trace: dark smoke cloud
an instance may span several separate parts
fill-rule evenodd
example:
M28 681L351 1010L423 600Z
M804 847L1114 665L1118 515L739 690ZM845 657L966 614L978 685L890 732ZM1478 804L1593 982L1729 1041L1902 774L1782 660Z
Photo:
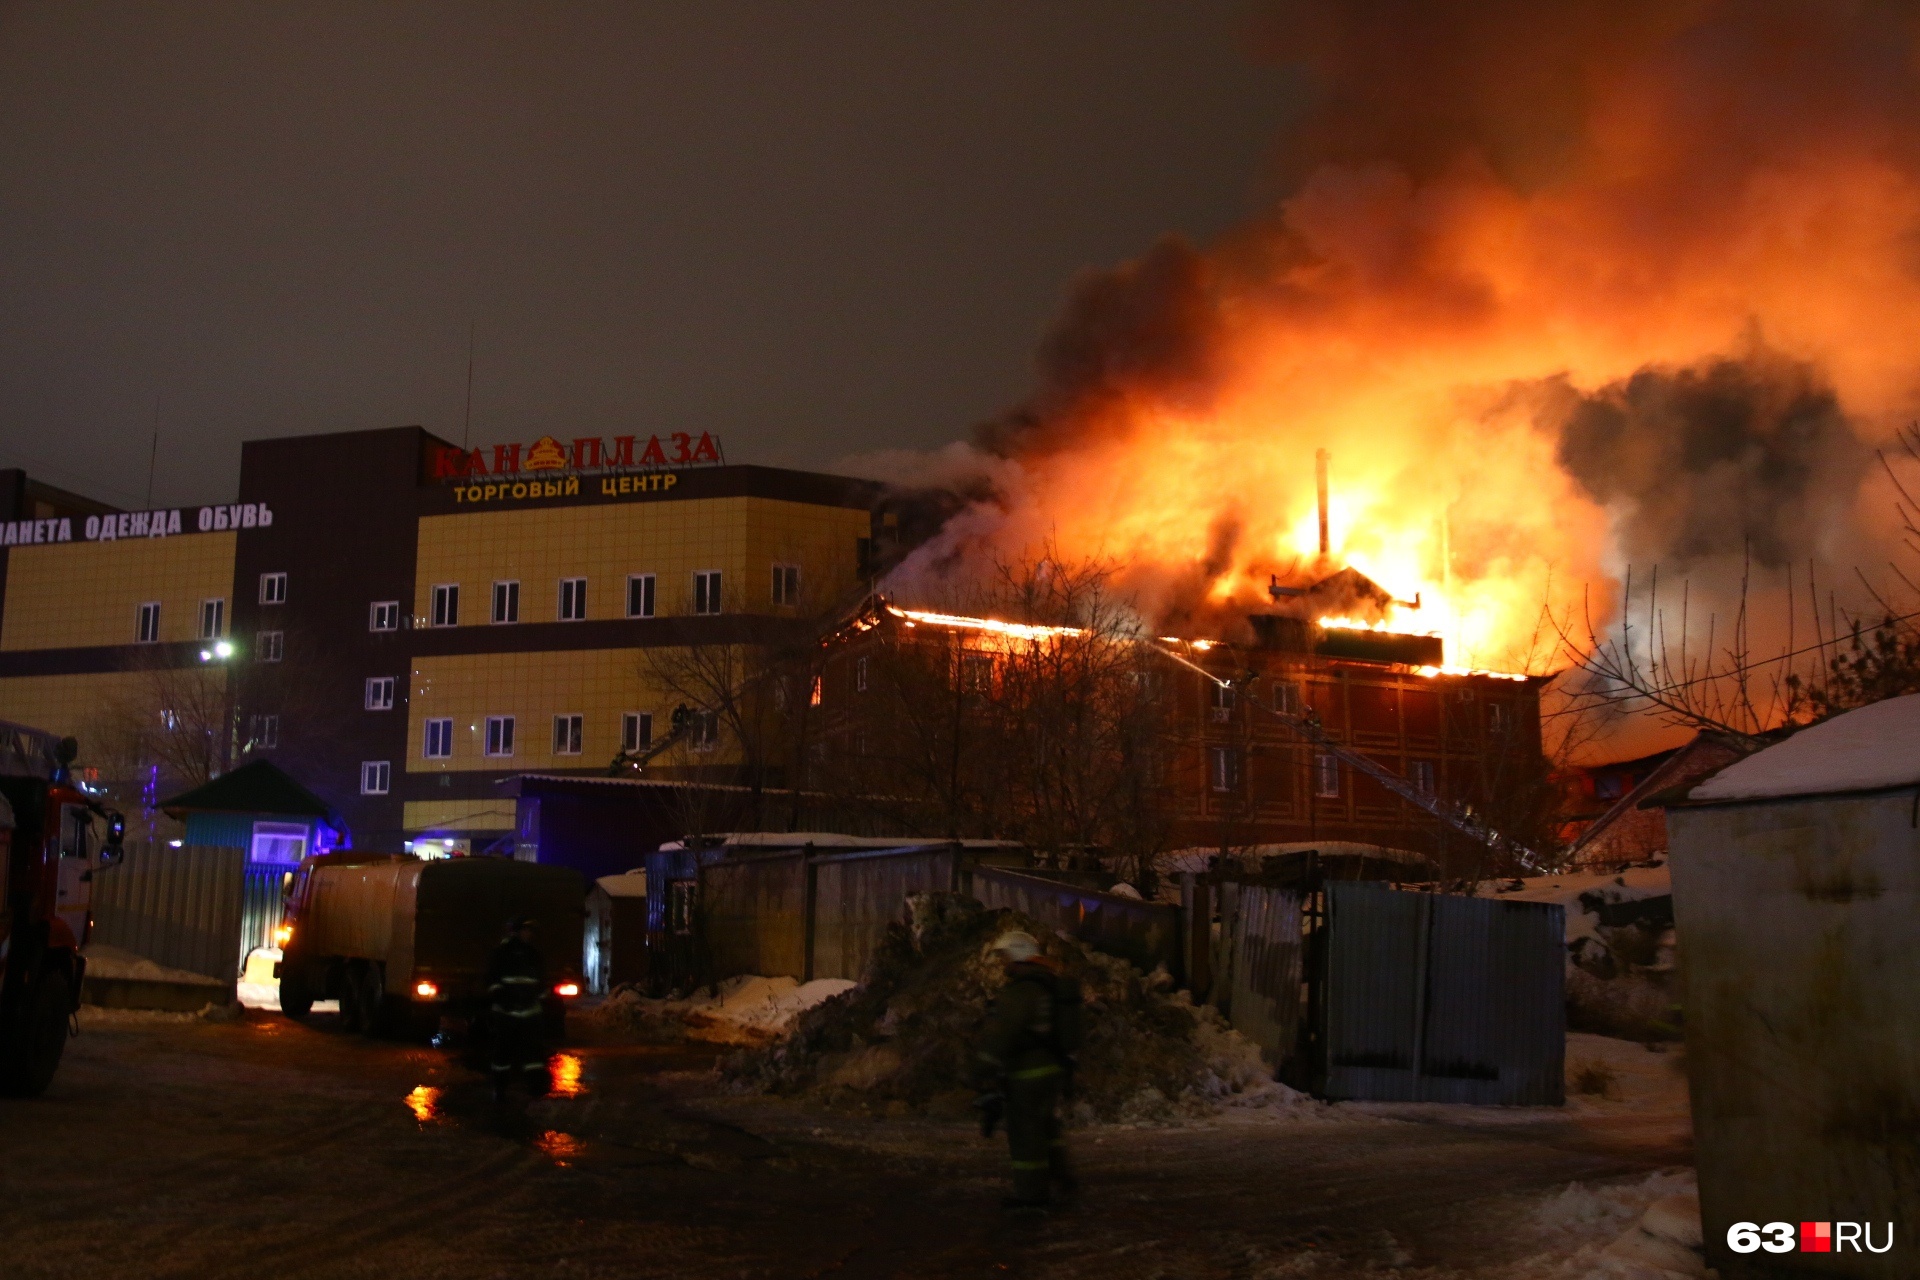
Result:
M979 429L980 446L1000 456L1046 448L1121 400L1158 399L1193 409L1203 408L1227 350L1217 295L1221 285L1213 262L1181 237L1163 237L1142 257L1111 269L1085 273L1075 284L1062 311L1041 344L1036 359L1039 388L1022 407Z
M1834 389L1810 366L1763 353L1686 368L1649 367L1585 396L1560 382L1550 390L1551 410L1558 418L1558 460L1596 501L1622 511L1624 549L1635 559L1679 566L1750 549L1757 564L1778 568L1817 552L1821 536L1845 516L1871 454L1857 441Z

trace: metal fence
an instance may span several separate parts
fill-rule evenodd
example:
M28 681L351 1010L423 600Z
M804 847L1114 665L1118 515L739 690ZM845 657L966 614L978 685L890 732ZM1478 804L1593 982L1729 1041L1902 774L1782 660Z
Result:
M1295 1052L1303 1006L1301 900L1297 893L1272 887L1238 885L1227 930L1230 949L1229 969L1226 975L1227 1005L1233 1027L1259 1047L1269 1064L1278 1070Z
M230 982L236 979L248 884L245 850L202 846L169 847L163 844L128 842L122 863L96 871L92 879L93 941L126 950L164 965Z
M1030 874L998 868L974 867L964 878L967 892L990 908L1013 908L1098 950L1129 960L1144 973L1164 965L1177 981L1184 979L1180 953L1180 907L1078 888Z
M895 851L870 851L816 856L809 866L812 878L808 978L861 979L889 924L901 918L903 902L909 893L953 889L958 872L959 853L952 845Z
M1512 1105L1555 1105L1564 1101L1564 920L1561 906L1398 891L1373 883L1327 883L1326 1057L1325 1096L1336 1099L1403 1100Z
M293 868L277 865L248 863L245 868L242 914L239 944L240 962L244 965L246 955L254 949L275 946L274 934L284 918L284 888L286 879Z

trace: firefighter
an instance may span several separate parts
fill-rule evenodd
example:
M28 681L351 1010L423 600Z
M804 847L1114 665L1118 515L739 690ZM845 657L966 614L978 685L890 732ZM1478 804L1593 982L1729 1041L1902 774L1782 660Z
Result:
M1038 1208L1050 1204L1054 1188L1069 1196L1078 1188L1068 1161L1057 1110L1062 1097L1070 1096L1074 1058L1080 1041L1081 995L1078 983L1041 954L1032 935L1013 930L1001 936L992 947L1004 963L1007 981L990 1009L977 1060L989 1089L997 1083L1007 1127L1014 1193L1002 1202L1006 1208Z
M542 1035L542 996L546 987L544 961L535 943L534 922L525 916L510 921L505 936L490 954L486 977L490 1005L491 1069L495 1100L504 1101L516 1075L538 1096L546 1092L546 1064Z

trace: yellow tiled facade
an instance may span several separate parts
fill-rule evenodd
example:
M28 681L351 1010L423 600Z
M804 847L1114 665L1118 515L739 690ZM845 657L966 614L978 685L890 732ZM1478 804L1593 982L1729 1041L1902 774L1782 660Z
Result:
M419 520L414 615L431 618L433 587L442 584L460 585L459 625L489 625L493 582L519 581L519 622L556 621L562 578L587 578L586 620L624 618L629 575L655 574L657 617L692 614L695 572L721 571L723 613L793 613L833 600L858 584L857 540L869 532L866 511L755 497L708 499L429 516ZM773 566L778 563L800 566L800 606L774 606Z
M651 713L655 737L667 734L672 707L684 699L662 685L652 664L671 664L670 650L604 649L548 652L475 654L415 659L408 709L408 773L437 773L482 770L511 771L574 770L605 767L621 749L622 717L628 713ZM487 718L495 716L514 716L514 750L511 758L485 755ZM554 717L582 715L582 741L579 753L561 754L554 752ZM453 721L452 755L429 760L425 754L427 721L444 718ZM717 751L710 762L723 764L730 757Z
M152 701L149 675L140 671L90 674L12 677L0 679L0 719L44 729L60 735L76 737L81 742L83 763L93 759L90 750L113 717L126 708Z
M8 555L4 620L0 627L0 651L130 645L135 642L139 606L150 601L160 604L159 642L189 641L200 638L201 602L210 599L227 600L223 612L230 627L236 535L230 531L163 538L18 547Z
M515 822L514 800L471 800L406 801L403 808L405 828L410 831L460 832L493 833L512 830Z

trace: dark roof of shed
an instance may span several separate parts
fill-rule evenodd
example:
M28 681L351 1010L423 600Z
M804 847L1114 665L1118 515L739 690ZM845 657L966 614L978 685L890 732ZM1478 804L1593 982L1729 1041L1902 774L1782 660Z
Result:
M330 821L338 821L332 807L267 759L261 757L192 790L161 802L159 807L175 818L191 812L257 813L321 818Z

